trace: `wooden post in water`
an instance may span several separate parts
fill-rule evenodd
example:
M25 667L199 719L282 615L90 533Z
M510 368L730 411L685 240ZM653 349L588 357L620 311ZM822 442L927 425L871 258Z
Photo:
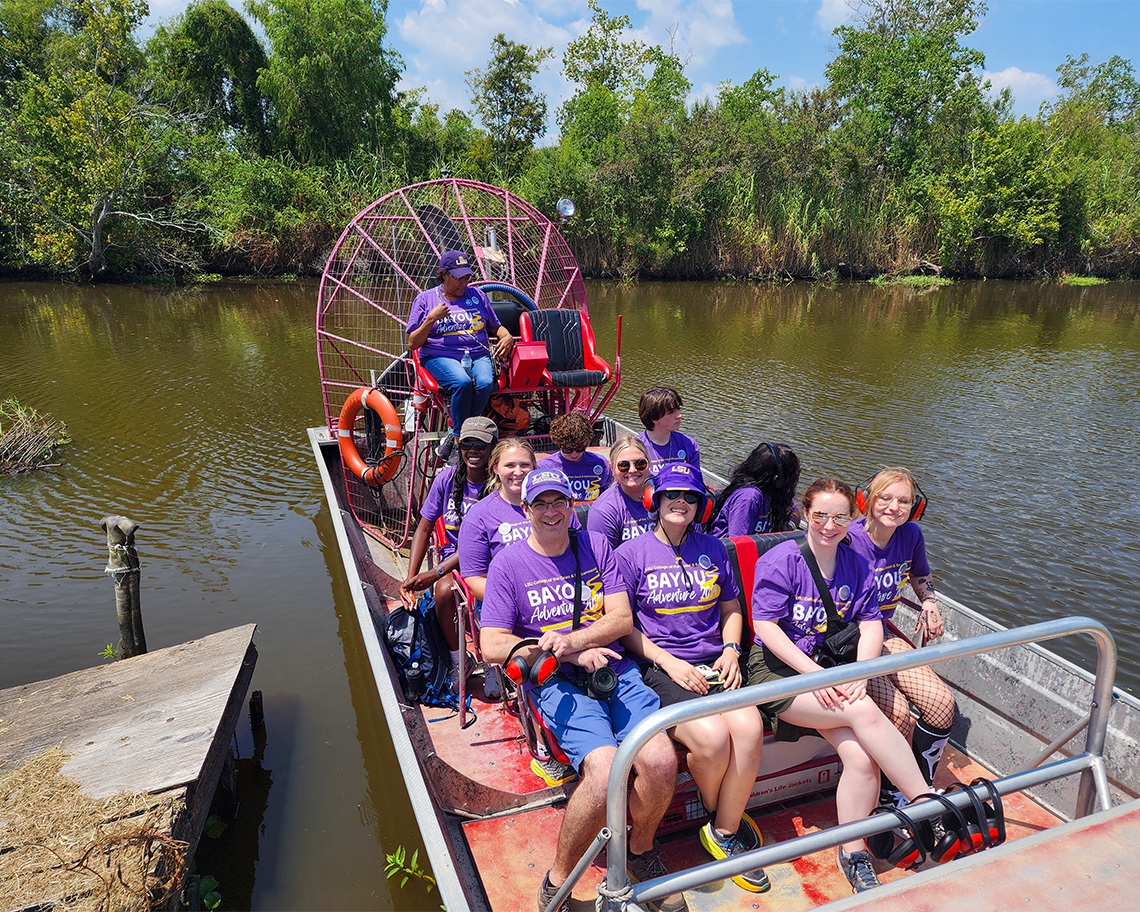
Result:
M105 572L110 574L115 582L116 608L120 631L120 651L123 658L145 654L147 650L143 628L139 595L140 589L140 564L133 537L140 524L126 517L111 514L100 521L101 528L106 532L109 552L108 562Z

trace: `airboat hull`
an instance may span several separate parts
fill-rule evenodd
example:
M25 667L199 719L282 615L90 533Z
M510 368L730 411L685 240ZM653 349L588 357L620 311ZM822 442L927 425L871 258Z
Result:
M548 787L529 771L517 718L476 699L477 723L463 730L455 719L433 722L446 711L407 705L378 631L405 572L402 553L365 534L351 516L336 439L323 427L308 431L329 504L363 642L428 857L446 909L533 910L538 880L553 856L562 805L573 785ZM1037 887L1040 853L1061 852L1077 861L1094 847L1119 847L1119 854L1095 860L1101 900L1108 894L1120 909L1137 907L1128 863L1140 843L1140 767L1140 702L1117 690L1104 754L1109 786L1116 807L1070 822L1079 793L1076 778L1054 781L1005 799L1010 835L1007 845L910 874L888 868L879 872L885 886L866 897L866 902L894 902L885 908L980 909L961 900L986 878L995 878L1001 888L989 908L1023 907L1022 892L1031 891L1038 909L1072 911L1075 893L1057 885L1055 893ZM1083 752L1085 731L1073 724L1089 714L1093 676L1038 645L1028 645L948 663L939 669L954 690L961 712L941 775L947 781L1001 776L1027 768L1049 746L1055 758ZM835 825L833 787L837 770L808 765L806 787L779 796L763 795L756 817L769 844ZM833 849L769 868L774 888L762 899L785 910L806 909L836 900L836 908L862 907L836 868ZM691 909L754 909L757 897L724 880L686 893ZM952 599L942 599L948 641L1003 629ZM689 821L664 840L664 855L674 871L708 862ZM574 892L575 907L585 909L605 871L595 864ZM793 769L774 773L793 783L806 773ZM774 757L766 757L765 768L771 777ZM1071 731L1064 743L1051 743Z

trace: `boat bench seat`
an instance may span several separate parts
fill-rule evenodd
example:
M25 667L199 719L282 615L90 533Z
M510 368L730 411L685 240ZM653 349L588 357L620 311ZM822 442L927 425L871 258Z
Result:
M804 533L797 530L784 532L756 534L722 539L728 553L729 561L741 594L741 606L749 633L748 642L741 647L751 646L754 634L751 612L751 600L755 579L755 566L759 556L784 541L802 538ZM743 657L747 656L748 648L742 648Z

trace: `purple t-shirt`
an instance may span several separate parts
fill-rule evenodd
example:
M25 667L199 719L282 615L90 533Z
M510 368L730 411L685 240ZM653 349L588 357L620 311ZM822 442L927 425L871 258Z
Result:
M910 575L921 577L931 573L925 549L924 537L918 523L908 522L897 528L885 548L879 548L866 531L864 519L858 519L849 526L850 547L870 564L873 569L881 612L887 620L894 614Z
M587 450L577 462L568 461L559 451L544 457L540 462L541 468L555 468L563 472L569 479L575 502L588 503L597 499L613 482L612 473L608 460Z
M508 545L525 541L530 534L530 524L522 507L510 504L496 491L474 504L464 517L459 532L458 547L460 562L460 571L463 576L482 576L487 574L493 558ZM569 527L577 529L581 526L575 514L571 514Z
M826 634L827 612L797 541L791 540L779 544L760 556L756 565L751 614L754 621L775 621L797 647L809 656ZM834 579L825 580L841 619L854 622L881 619L873 575L867 562L847 546L839 544ZM756 635L755 642L761 644L761 638Z
M425 499L421 512L421 518L434 523L443 515L446 541L439 549L439 560L444 560L455 552L457 545L461 518L456 512L454 502L454 481L458 467L446 467L437 475ZM478 502L482 484L476 484L468 479L465 483L463 495L463 513L466 515L474 504Z
M626 584L637 627L656 644L679 658L693 663L716 658L723 652L723 640L720 631L720 602L739 598L739 589L729 565L726 549L718 538L693 531L679 547L680 562L671 547L652 534L642 535L622 545L616 552L616 560Z
M700 469L700 458L699 447L695 440L679 432L671 432L668 443L659 447L650 440L647 431L643 431L637 436L648 449L650 463L649 470L651 475L657 475L661 468L670 463L679 462L687 463L695 468Z
M575 558L569 546L562 555L552 558L537 552L525 541L503 548L490 569L480 617L480 625L506 629L520 637L539 637L546 631L570 632L573 624ZM604 615L604 594L625 591L612 550L602 536L582 532L578 537L581 572L581 626L587 626ZM621 653L617 642L608 647Z
M770 531L769 514L770 507L764 494L759 488L752 486L743 486L732 492L723 504L712 525L711 532L719 538L766 533Z
M413 302L409 315L405 332L409 334L421 325L429 312L441 303L447 303L450 314L436 322L419 350L421 358L446 357L460 360L464 350L469 350L472 360L490 353L488 330L493 334L497 333L500 323L484 293L476 288L468 287L463 297L456 301L449 301L443 297L441 285L418 294Z
M586 525L588 530L602 534L612 547L616 548L625 542L652 531L654 524L649 512L640 501L634 501L626 495L620 485L614 484L603 492L599 498L590 506Z

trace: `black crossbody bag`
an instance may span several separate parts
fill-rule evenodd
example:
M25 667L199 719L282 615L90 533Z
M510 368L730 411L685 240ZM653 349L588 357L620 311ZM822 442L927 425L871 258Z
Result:
M798 540L798 545L810 570L818 592L827 612L827 624L824 639L815 649L812 655L812 660L824 668L851 663L856 660L859 637L859 627L857 623L845 621L839 615L832 597L820 570L818 563L806 539Z

